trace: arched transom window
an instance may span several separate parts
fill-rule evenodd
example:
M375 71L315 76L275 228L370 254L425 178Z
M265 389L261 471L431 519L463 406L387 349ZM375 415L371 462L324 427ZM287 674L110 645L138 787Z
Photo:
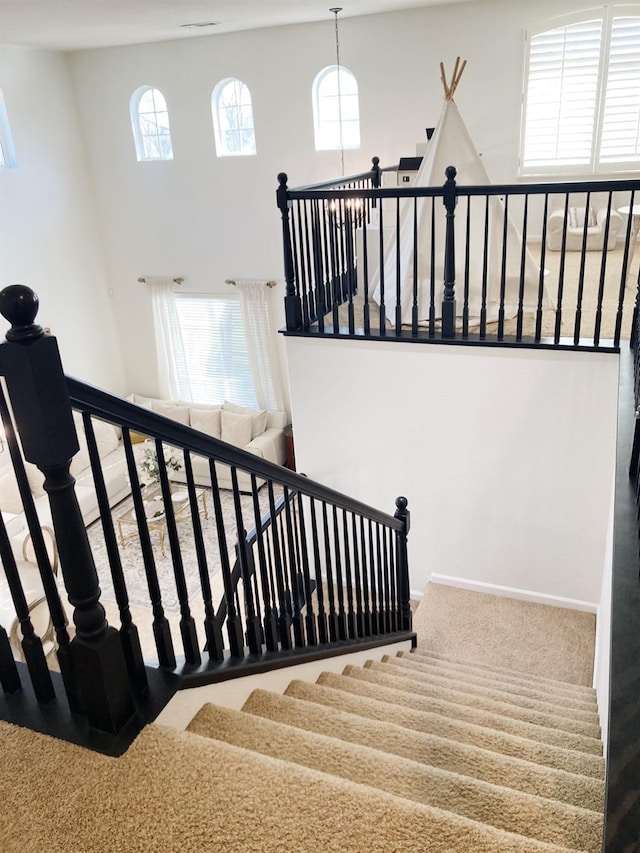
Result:
M240 80L233 78L226 78L217 84L212 93L212 113L217 157L256 155L256 141L251 96L248 87Z
M163 95L158 89L148 86L141 86L133 94L130 104L131 120L137 157L138 161L169 160L173 159L173 155L168 113L165 99Z
M360 147L360 130L358 88L356 78L350 70L343 66L334 65L323 69L315 78L312 90L316 150L345 149L353 149Z

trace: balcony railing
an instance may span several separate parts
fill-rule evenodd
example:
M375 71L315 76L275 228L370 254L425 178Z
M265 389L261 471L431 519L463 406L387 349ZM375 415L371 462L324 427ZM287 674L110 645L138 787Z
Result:
M380 186L381 176L392 175L394 170L381 170L377 164L369 174L289 190L285 173L279 175L278 204L282 216L286 296L286 330L290 333L425 341L474 342L580 348L618 347L621 339L629 338L638 290L640 252L636 254L640 221L640 180L621 180L485 186L457 186L455 167L449 167L440 187Z

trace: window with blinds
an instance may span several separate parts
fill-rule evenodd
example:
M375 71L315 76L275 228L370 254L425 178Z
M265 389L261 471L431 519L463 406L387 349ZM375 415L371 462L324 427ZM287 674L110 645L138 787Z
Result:
M524 174L557 173L578 174L617 169L634 169L640 161L639 141L640 123L640 16L615 16L615 7L610 7L604 15L577 21L530 35L525 85L520 171Z
M180 399L196 403L222 404L225 399L247 407L258 408L255 395L238 299L233 297L186 294L176 294L176 304L185 355L184 363L177 365L180 388Z

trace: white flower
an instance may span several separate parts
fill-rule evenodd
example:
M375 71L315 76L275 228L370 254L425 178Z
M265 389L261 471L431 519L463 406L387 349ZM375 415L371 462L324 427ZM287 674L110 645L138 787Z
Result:
M160 478L159 467L154 445L150 442L145 442L147 446L144 448L142 461L140 464L140 480L141 484L146 485L159 482ZM166 468L172 470L177 471L181 469L182 465L178 457L174 453L172 448L163 447L163 452Z

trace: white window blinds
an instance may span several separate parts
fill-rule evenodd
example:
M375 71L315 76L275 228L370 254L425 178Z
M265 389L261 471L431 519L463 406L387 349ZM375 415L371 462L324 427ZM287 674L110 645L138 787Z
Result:
M243 327L238 299L233 297L218 297L176 294L176 304L185 353L185 365L178 365L182 400L197 403L222 404L225 399L241 405L257 408Z
M597 106L599 67L602 33L602 20L592 20L548 31L531 37L523 160L524 167L552 164L559 165L578 165L591 163L593 133Z
M640 17L615 17L612 23L612 27L600 154L600 160L604 162L640 162Z

